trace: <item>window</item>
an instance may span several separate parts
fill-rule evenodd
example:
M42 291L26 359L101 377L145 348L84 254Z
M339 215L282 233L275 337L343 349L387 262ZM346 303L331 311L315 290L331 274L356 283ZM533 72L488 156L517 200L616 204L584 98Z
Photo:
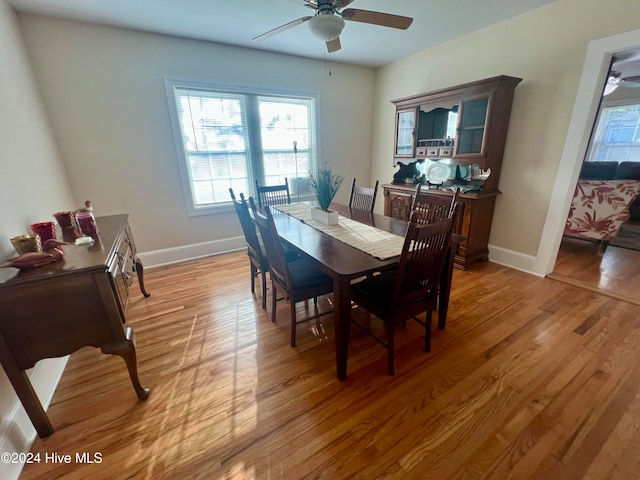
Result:
M589 156L588 161L640 161L640 104L630 104L628 105L617 105L603 106L601 110Z
M171 116L187 208L190 215L205 214L220 210L220 205L230 203L229 188L252 196L256 180L262 185L283 184L287 177L291 193L309 193L308 177L315 167L315 113L316 95L307 93L286 93L224 85L202 84L165 80Z

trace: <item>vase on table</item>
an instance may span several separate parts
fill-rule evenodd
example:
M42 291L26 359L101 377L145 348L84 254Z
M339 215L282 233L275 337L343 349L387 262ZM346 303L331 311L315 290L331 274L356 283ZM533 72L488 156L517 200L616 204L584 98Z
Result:
M312 207L310 211L312 220L322 223L326 225L337 225L339 222L339 215L337 211L331 210L323 210L318 207Z

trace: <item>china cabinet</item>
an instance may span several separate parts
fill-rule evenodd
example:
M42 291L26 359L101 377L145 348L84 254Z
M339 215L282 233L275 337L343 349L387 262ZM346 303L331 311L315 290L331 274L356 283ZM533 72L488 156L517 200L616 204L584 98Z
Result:
M396 122L394 137L394 165L400 167L400 172L394 176L394 183L383 185L386 215L408 220L416 188L415 183L423 183L422 193L426 195L453 195L452 190L459 189L462 193L459 197L465 208L462 232L466 237L456 258L456 266L466 268L474 262L488 259L488 241L496 197L500 194L498 186L515 88L523 79L503 75L395 100ZM447 167L452 172L448 178L442 173Z

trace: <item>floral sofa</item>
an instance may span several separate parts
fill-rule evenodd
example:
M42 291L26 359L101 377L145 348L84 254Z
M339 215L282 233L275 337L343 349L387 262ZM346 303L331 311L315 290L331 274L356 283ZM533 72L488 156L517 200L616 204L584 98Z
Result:
M608 161L597 161L593 162L585 162L582 167L579 178L587 180L602 180L625 179L640 180L640 162L622 161L624 162ZM640 222L640 195L632 203L630 207L630 212L631 216L630 220Z
M640 193L640 162L587 162L583 166L574 195L565 227L564 234L568 236L599 241L604 252L610 240L616 236L622 224L631 218L630 208Z

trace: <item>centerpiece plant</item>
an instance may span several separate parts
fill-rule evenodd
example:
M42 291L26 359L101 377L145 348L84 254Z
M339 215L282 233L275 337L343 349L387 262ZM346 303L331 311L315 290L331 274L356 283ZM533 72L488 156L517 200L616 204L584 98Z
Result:
M327 162L325 162L322 167L319 168L316 176L310 175L309 183L314 190L321 210L327 212L329 211L329 207L340 187L343 180L343 177L332 170Z

